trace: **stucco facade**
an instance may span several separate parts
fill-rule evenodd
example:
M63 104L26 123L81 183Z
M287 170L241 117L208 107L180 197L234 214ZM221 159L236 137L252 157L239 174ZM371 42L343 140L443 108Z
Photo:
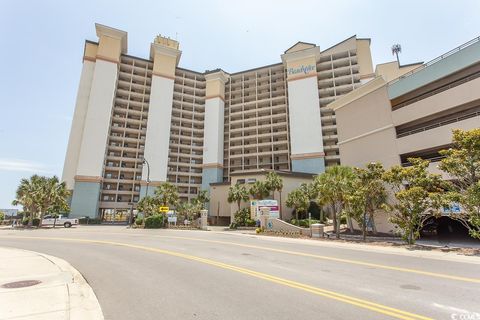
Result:
M178 42L158 35L150 45L150 56L146 58L135 57L127 54L127 32L96 24L98 42L85 41L83 66L62 179L73 192L72 203L72 214L78 216L105 216L126 218L126 212L146 194L152 194L156 186L165 182L176 184L182 202L194 198L201 189L210 190L210 184L229 182L238 174L260 170L295 171L312 174L322 173L326 167L339 164L340 160L335 112L327 105L374 77L369 40L353 36L325 50L312 43L298 42L281 54L276 55L277 63L253 69L230 73L219 69L202 72L184 69L179 66L182 53Z
M371 162L381 162L387 168L396 165L409 166L408 157L419 157L430 161L429 170L433 173L440 173L446 179L451 178L436 167L442 158L438 152L451 146L453 129L467 130L480 127L480 37L464 46L459 47L424 65L405 73L397 68L396 74L389 70L386 77L379 74L377 78L329 105L336 112L341 162L345 165L361 167ZM392 232L393 228L383 213L379 218L379 231ZM382 69L377 67L377 72Z

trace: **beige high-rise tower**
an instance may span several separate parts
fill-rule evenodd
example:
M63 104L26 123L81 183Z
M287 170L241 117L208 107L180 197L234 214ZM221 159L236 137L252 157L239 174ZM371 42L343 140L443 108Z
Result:
M73 216L100 216L107 220L126 220L128 209L144 195L153 193L155 187L166 181L176 184L182 200L192 198L202 189L209 190L210 184L231 180L231 174L265 169L314 173L321 173L327 166L339 164L335 113L326 105L374 77L368 39L353 37L325 50L311 43L299 42L281 54L281 62L245 71L229 73L220 69L202 72L183 69L178 66L181 54L179 42L158 35L151 44L149 60L127 55L127 32L96 24L98 42L86 41L83 66L64 169L63 178L73 193L71 205Z

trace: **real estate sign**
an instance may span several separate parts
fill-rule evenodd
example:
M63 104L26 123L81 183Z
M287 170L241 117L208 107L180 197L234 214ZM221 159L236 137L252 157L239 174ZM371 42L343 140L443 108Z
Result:
M250 204L251 219L258 220L261 214L261 208L265 208L265 207L270 209L270 217L275 218L279 218L279 208L277 200L264 199L266 200L252 200Z

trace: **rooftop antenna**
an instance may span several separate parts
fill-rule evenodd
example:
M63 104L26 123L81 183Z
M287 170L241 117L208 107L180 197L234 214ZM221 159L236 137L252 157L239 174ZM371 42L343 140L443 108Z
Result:
M402 52L402 49L400 44L394 44L391 49L392 53L392 55L396 55L397 60L399 67L400 65L400 63L398 54Z

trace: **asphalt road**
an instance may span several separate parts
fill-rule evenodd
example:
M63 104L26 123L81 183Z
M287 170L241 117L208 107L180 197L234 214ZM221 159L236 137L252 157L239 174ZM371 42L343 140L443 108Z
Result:
M127 319L319 319L480 319L480 294L480 257L458 258L452 254L433 252L410 252L404 249L338 244L332 242L288 239L239 234L234 232L153 230L128 230L124 227L82 226L77 228L66 229L18 231L0 230L0 245L37 251L65 259L82 273L97 295L106 319L118 320Z

